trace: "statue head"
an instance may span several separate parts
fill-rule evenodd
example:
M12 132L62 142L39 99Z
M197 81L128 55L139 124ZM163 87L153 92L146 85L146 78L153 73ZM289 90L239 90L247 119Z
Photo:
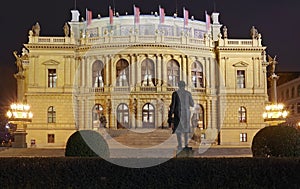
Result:
M179 89L180 88L185 88L185 84L186 85L184 81L182 81L182 80L178 82Z

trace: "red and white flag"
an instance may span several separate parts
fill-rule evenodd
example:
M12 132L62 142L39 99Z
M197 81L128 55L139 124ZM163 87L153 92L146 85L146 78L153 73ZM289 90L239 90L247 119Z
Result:
M165 15L164 8L161 8L159 5L159 12L160 20L160 24L163 24L164 22Z
M187 11L184 7L183 9L184 17L184 26L187 26L188 24L189 14L188 9Z
M134 4L134 22L135 24L139 24L140 22L140 8L135 6Z
M209 31L210 29L210 25L211 19L209 13L208 15L206 10L205 12L206 24L206 30Z
M110 23L112 26L113 22L113 11L111 7L109 5L109 13Z
M88 27L91 23L92 21L92 11L91 11L87 9L86 10L86 22Z

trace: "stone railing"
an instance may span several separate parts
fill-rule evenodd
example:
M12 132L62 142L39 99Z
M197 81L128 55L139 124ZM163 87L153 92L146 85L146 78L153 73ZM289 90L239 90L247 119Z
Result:
M257 38L259 39L247 39L249 40L245 39L219 39L219 46L222 47L260 47L262 46L261 42L262 42L261 38Z
M29 36L29 44L54 44L52 45L59 44L75 44L73 39L69 37L47 37L33 36Z

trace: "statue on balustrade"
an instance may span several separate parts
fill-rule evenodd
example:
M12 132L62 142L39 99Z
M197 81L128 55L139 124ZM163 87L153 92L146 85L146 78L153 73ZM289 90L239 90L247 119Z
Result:
M39 36L40 34L40 26L38 22L36 22L36 24L32 26L33 36Z
M70 29L68 23L65 23L64 27L63 28L65 36L65 37L69 37Z

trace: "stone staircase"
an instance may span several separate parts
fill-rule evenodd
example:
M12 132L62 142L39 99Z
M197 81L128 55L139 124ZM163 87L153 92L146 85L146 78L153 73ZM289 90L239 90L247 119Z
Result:
M126 146L136 148L147 148L155 146L165 142L171 137L171 130L167 129L136 129L132 130L126 130L121 133L122 134L116 135L114 136L113 132L109 133L115 141L116 141Z
M171 133L172 131L169 129L137 129L127 130L124 129L120 130L111 130L106 132L112 137L112 139L121 144L128 147L137 148L149 148L154 147L159 145L163 148L168 147L172 147L177 146L177 142L176 135ZM196 142L192 140L190 140L189 145L192 146L197 146Z

